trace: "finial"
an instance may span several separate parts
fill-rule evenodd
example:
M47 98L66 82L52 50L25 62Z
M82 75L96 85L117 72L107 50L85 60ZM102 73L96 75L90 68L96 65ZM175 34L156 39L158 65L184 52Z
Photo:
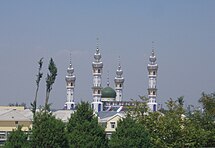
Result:
M154 56L154 41L152 41L152 56Z
M71 51L70 54L70 64L72 64L71 59L72 59L71 56Z
M97 44L96 42L97 46L96 44L97 50L99 50L99 38L97 36L96 41L97 39Z
M109 71L107 71L107 86L111 85L110 84L109 79Z

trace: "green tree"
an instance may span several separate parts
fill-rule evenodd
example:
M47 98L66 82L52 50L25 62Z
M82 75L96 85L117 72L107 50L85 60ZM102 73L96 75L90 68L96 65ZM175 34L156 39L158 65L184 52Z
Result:
M139 123L138 121L134 119L129 115L127 117L122 120L119 121L116 130L116 132L112 134L111 138L109 142L109 147L112 148L124 147L125 148L136 148L149 147L153 146L151 144L150 136L146 129L144 125Z
M72 114L70 119L69 120L67 127L69 137L69 141L70 147L75 148L77 147L82 148L106 148L107 146L107 141L106 136L104 130L98 123L98 118L93 114L93 110L90 108L90 104L89 103L81 102L82 103L77 106L77 111L73 114Z
M198 115L198 122L205 131L208 131L209 135L208 134L207 142L205 146L206 147L215 147L215 93L207 94L206 95L203 91L201 98L199 100L200 104L201 102L204 110L204 112L202 114Z
M208 139L209 132L200 123L204 121L200 115L198 117L196 113L189 117L189 118L184 115L185 111L183 107L183 103L184 101L183 97L179 97L176 101L170 98L166 103L167 109L166 111L165 109L165 115L164 113L156 112L149 112L146 116L140 115L142 114L135 115L136 119L143 125L144 125L146 129L150 134L153 147L164 147L162 148L171 147L200 147L207 146L206 144L209 138ZM138 108L138 110L143 110L139 108Z
M52 58L51 57L48 68L49 69L49 73L47 74L46 81L46 92L45 107L44 105L45 110L50 110L50 105L48 104L50 93L52 89L52 87L55 81L57 74L57 68Z
M22 126L18 126L18 128L17 129L12 131L9 136L5 144L5 148L26 148L30 147L29 144L28 138L28 134L23 131L22 130Z
M38 73L36 76L37 76L36 83L36 87L35 98L33 102L34 103L31 103L33 115L35 116L35 114L37 106L37 99L39 88L40 81L43 75L43 73L41 71L43 63L43 58L41 58L38 63L39 64Z
M60 120L55 118L52 114L44 111L40 111L35 114L35 117L33 122L33 126L32 133L30 138L31 142L31 147L36 148L59 148L63 147L64 148L68 147L67 134L66 136L65 126L66 128L65 123L64 123Z
M200 104L201 102L205 113L210 116L210 117L215 119L215 93L207 94L206 95L203 91L201 98L199 100Z

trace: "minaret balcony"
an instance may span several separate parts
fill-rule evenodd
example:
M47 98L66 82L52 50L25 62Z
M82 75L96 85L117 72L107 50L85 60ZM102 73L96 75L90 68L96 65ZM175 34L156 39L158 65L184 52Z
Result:
M155 65L148 65L147 68L149 70L157 70L158 69L158 65L157 64Z
M93 76L101 76L101 73L95 72L97 73L93 73Z
M114 79L115 83L124 83L124 78L116 78Z
M66 86L67 89L74 89L74 86Z
M151 74L147 76L150 78L156 78L157 76L158 75L153 75Z
M102 68L103 67L103 63L101 62L93 62L92 65L93 68Z

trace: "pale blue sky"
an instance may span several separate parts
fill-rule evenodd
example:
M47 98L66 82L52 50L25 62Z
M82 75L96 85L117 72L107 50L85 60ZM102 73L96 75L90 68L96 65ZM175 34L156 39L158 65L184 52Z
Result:
M148 84L147 73L147 68L148 58L151 52L153 40L155 43L155 50L157 57L159 66L158 77L158 103L163 103L171 97L176 98L180 96L185 96L186 104L193 104L198 105L197 102L201 95L202 90L208 93L214 92L215 76L215 71L214 67L215 59L215 1L213 0L148 0L137 1L125 0L113 0L103 1L99 0L81 1L33 0L2 0L0 3L0 67L1 71L0 82L0 105L6 105L9 103L26 102L28 106L33 99L36 87L35 82L37 70L37 62L41 57L45 57L43 71L46 76L48 61L52 56L59 70L56 82L53 87L50 100L54 108L62 108L66 99L65 77L67 68L69 63L69 53L72 52L72 61L75 72L77 78L76 82L75 95L76 101L84 100L92 102L92 67L91 65L96 47L96 38L99 37L99 42L104 65L103 82L103 86L106 86L107 74L108 70L112 87L113 81L118 62L118 56L120 56L125 79L124 94L124 99L138 98L138 95L147 95L147 88ZM42 80L39 95L39 103L43 105L45 96L45 79Z

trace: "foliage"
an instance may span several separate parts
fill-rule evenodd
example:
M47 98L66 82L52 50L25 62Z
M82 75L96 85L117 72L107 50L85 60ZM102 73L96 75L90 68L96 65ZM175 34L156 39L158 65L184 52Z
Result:
M38 62L39 66L38 70L38 74L35 76L37 76L36 83L37 88L36 86L35 98L33 102L34 103L31 103L33 115L35 116L37 105L37 97L39 88L39 84L41 79L43 75L43 73L41 71L43 63L43 58L41 58Z
M28 138L28 134L27 134L23 131L22 130L22 126L18 126L18 128L17 129L12 131L9 136L8 139L5 144L5 148L26 148L30 147L29 144Z
M208 135L206 147L214 147L215 145L215 93L207 94L206 95L203 91L201 98L199 100L200 104L201 102L204 110L204 112L203 113L197 116L198 122L205 131L208 131Z
M8 106L22 106L26 109L27 108L26 103L22 102L22 103L15 102L17 103L9 103Z
M202 102L203 108L205 113L213 118L215 118L215 93L207 94L206 94L203 92L201 97L199 101L201 104Z
M130 106L128 112L128 114L132 114L132 116L140 117L138 116L144 117L146 116L149 110L147 103L149 99L147 97L143 96L139 96L139 99L142 101L136 101L138 100L130 99L133 101L134 105L135 106Z
M72 114L68 124L67 127L69 137L69 141L70 147L76 148L77 147L81 148L84 147L96 148L98 147L103 148L107 147L107 141L104 130L98 123L98 118L93 114L93 110L90 108L90 104L89 103L81 102L82 103L77 106L77 111L73 114Z
M109 147L112 148L116 148L121 147L128 148L133 147L131 148L144 147L151 147L150 135L149 134L146 130L144 126L130 116L129 115L124 119L119 121L117 126L116 131L111 137L110 141L109 142Z
M166 103L168 108L164 114L160 112L151 112L146 116L139 114L134 115L141 124L145 126L146 130L150 133L151 137L151 141L154 147L203 147L214 146L215 132L215 122L205 114L201 114L200 112L194 112L191 116L187 117L184 115L185 111L183 107L184 102L183 97L179 97L176 101L170 98Z
M46 147L53 148L57 148L64 147L64 148L68 147L67 135L66 134L65 129L65 125L61 120L57 119L50 113L44 111L40 111L35 114L35 117L33 122L33 126L31 138L31 147L36 148Z
M57 74L57 68L52 58L51 57L48 68L49 69L49 73L47 74L46 81L46 93L45 106L45 110L49 110L48 104L50 92L51 92L53 84L54 84Z

